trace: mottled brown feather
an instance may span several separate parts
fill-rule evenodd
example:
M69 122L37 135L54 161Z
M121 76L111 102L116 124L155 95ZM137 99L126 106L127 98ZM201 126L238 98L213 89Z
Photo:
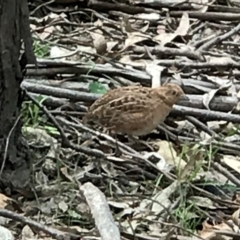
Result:
M184 93L179 85L169 83L156 88L151 88L135 86L125 87L120 88L108 91L107 93L95 101L89 109L84 119L84 124L90 120L95 122L106 128L119 133L125 133L131 135L136 135L136 136L148 134L158 126L158 124L165 120L165 119L170 112L174 104L178 102L179 99Z

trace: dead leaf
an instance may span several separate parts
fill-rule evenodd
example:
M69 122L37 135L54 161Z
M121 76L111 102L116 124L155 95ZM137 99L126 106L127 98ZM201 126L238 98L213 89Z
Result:
M184 36L186 35L188 31L190 26L190 22L188 13L187 12L183 12L182 18L181 18L179 26L175 32L176 35L180 36Z
M202 101L204 106L209 110L210 110L209 105L212 100L217 92L219 91L219 89L215 89L210 91L209 92L204 94L203 97Z
M96 51L99 55L103 55L106 54L107 50L107 43L105 38L102 34L98 33L90 32L90 34L93 40L93 45L96 50Z
M9 204L10 203L12 202L12 199L8 197L3 194L0 193L0 207L1 209L5 209Z
M144 69L146 65L146 61L141 60L135 61L132 60L129 55L123 55L119 61L121 63L127 64L135 67L139 67L143 69Z
M149 63L145 62L146 66L146 72L152 76L152 86L151 86L152 88L161 86L161 75L162 71L167 67L159 66L157 63L157 61L154 61L154 60Z
M159 192L154 196L152 198L152 205L151 209L157 216L162 210L167 209L168 209L171 204L170 197L176 191L179 186L179 182L178 181L174 181L173 183L163 190Z
M219 236L219 238L215 232L214 233L214 228L220 229L223 230L225 228L227 228L227 230L231 230L231 228L227 225L224 223L225 225L225 227L223 226L222 225L223 229L221 229L221 225L223 224L215 225L214 226L208 223L207 224L207 219L203 224L203 228L201 232L200 230L200 234L199 234L201 238L206 239L212 239L210 240L215 239L222 240L224 239Z
M111 41L107 42L107 52L111 52L113 48L117 46L119 43L118 41Z
M49 26L51 27L46 27L42 33L38 33L38 35L41 40L45 40L46 39L50 36L51 36L55 29L55 27L53 26Z
M5 195L0 193L0 207L1 209L5 209L13 211L17 211L16 210L20 212L23 212L19 205L17 201L13 199L8 197ZM0 216L0 226L3 225L4 225L10 221L10 219L3 217Z
M221 161L222 162L224 163L229 167L235 171L239 173L240 173L240 158L237 156L227 155L223 155Z
M25 225L22 230L21 234L22 236L22 240L28 240L32 239L32 240L36 239L36 240L39 238L36 236L34 236L34 234L31 228L27 225Z
M160 154L155 152L147 152L145 153L144 153L143 157L147 159L152 162L157 162L156 165L158 168L159 169L162 171L170 172L170 171L172 168Z
M238 63L235 61L230 57L212 57L212 56L207 58L209 63L212 63L218 65L220 64L221 65L215 68L220 72L226 71L229 67L229 65L236 64ZM227 67L224 67L225 66Z
M128 48L129 47L134 45L134 44L142 42L148 39L151 39L151 37L147 35L143 34L139 32L133 32L128 34L128 38L125 41L125 42L124 46L122 50L119 51L122 52Z
M56 58L64 60L66 60L66 54L67 56L70 52L70 51L64 48L59 47L57 46L53 46L52 48L51 46L50 54L50 58L52 59Z
M218 87L223 87L224 85L226 89L230 86L232 81L228 79L224 79L216 76L212 76L203 74L200 75L205 79L203 80L213 83Z
M164 25L158 25L157 27L157 31L158 35L165 34L166 32L166 26Z
M94 23L93 25L98 27L102 27L103 25L103 21L101 19L97 19Z
M200 12L205 13L208 9L209 6L207 5L209 2L209 0L191 0L191 6L195 9L199 11L197 12Z
M47 154L46 158L53 159L58 158L59 150L60 152L60 145L56 139L48 134L48 132L44 129L39 128L35 127L29 127L24 127L22 131L25 137L29 142L32 146L50 147L50 148Z
M68 205L64 202L66 201L62 201L58 203L58 206L61 211L62 209L62 212L66 212L68 209Z
M137 14L134 16L138 19L141 19L145 21L156 21L156 22L160 20L161 19L161 15L157 13L153 13L155 12L151 13L143 13Z
M3 240L13 240L15 239L13 235L10 230L2 226L0 226L0 239ZM24 239L23 237L20 239Z
M238 98L238 93L237 92L236 85L232 84L231 85L227 90L228 95L230 95L230 96Z
M144 32L146 32L148 29L150 24L149 21L146 25L139 29L139 31Z
M224 82L226 83L222 84L216 89L211 90L207 93L203 95L203 104L209 111L210 109L209 107L210 103L218 91L225 89L227 89L232 85L232 81L227 81L229 82Z
M178 27L174 33L161 33L161 34L154 37L153 40L161 44L159 45L162 46L163 46L168 43L175 39L178 36L185 36L187 33L189 29L190 25L189 17L187 12L184 12L180 21L180 23Z
M159 147L158 154L159 154L164 158L169 165L173 165L177 167L184 168L186 166L186 162L179 157L178 157L176 152L174 148L172 143L167 141L160 141L156 142L153 143Z
M235 211L232 215L232 219L234 224L237 226L239 226L240 224L239 218L240 214L240 207L239 209Z
M130 17L128 15L124 15L122 19L121 25L122 27L123 32L128 32L128 33L136 31L136 29L133 29L129 20Z
M123 202L109 201L108 200L108 204L113 207L121 209L129 208L129 203ZM133 204L133 202L132 200L130 204Z
M191 196L188 201L192 203L194 203L194 205L199 206L199 207L209 209L209 207L212 211L214 208L214 210L218 208L215 206L215 202L212 200L206 197L195 196Z

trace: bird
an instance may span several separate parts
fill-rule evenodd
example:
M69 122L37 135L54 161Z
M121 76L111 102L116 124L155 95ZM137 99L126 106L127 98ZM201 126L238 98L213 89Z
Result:
M153 131L158 125L164 121L171 111L174 105L181 99L185 100L189 99L184 93L182 89L179 85L172 83L166 83L161 86L152 88L140 86L130 86L117 88L109 91L94 102L89 108L83 119L83 123L94 122L108 130L113 131L119 134L127 134L129 137L146 135Z

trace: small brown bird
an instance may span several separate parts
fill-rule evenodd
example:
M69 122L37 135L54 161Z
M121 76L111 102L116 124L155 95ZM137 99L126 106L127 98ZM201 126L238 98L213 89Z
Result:
M124 87L108 91L107 93L98 99L92 104L83 120L84 123L92 121L116 133L121 133L129 135L129 136L134 135L136 136L145 135L149 133L157 127L159 123L163 122L172 109L173 105L177 103L181 98L188 99L184 94L184 93L180 86L172 83L168 83L156 88L152 88L136 86L132 86Z

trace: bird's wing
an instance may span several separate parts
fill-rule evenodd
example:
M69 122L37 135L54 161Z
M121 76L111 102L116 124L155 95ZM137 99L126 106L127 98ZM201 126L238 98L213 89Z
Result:
M127 94L132 93L137 89L140 87L136 86L129 86L127 87L122 87L120 90L119 88L108 91L106 94L99 98L93 103L89 109L90 112L93 111L99 107L104 105L114 100L115 99L117 99Z
M132 95L126 95L112 101L107 104L102 108L102 107L96 109L94 115L98 118L102 125L109 125L109 126L117 124L122 122L131 121L131 119L138 119L144 116L149 110L149 108L145 100L143 95L139 94L139 95L133 97Z

